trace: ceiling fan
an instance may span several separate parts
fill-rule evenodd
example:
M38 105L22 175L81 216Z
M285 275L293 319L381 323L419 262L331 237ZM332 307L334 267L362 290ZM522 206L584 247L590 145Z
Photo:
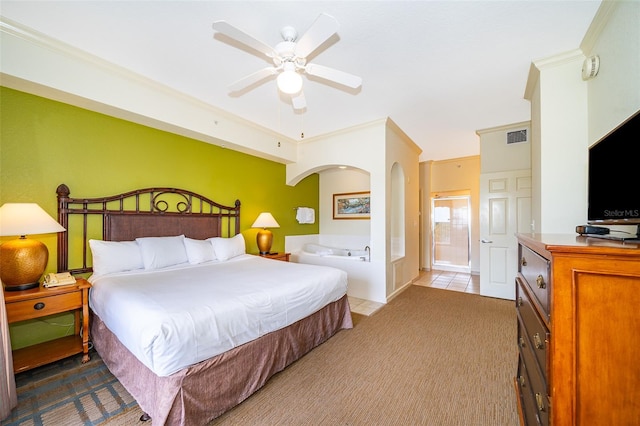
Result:
M278 74L277 84L280 91L291 96L293 109L302 109L306 108L306 102L302 89L302 81L301 72L355 89L361 86L362 81L360 77L322 65L307 63L307 58L328 39L337 32L339 25L336 19L329 15L322 12L307 31L298 39L296 30L289 26L282 28L281 33L283 40L273 48L225 21L217 21L213 23L213 29L265 55L272 60L274 65L257 71L233 83L229 87L230 92L237 92L251 85Z

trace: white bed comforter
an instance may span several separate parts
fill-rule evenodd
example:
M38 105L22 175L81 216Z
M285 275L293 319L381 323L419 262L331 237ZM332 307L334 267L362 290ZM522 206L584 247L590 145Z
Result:
M347 273L336 268L276 261L249 255L242 255L225 262L209 262L198 265L184 265L152 271L136 271L91 277L90 306L105 324L134 355L158 376L168 376L183 368L219 354L271 332L285 327L317 311L344 296L347 290Z

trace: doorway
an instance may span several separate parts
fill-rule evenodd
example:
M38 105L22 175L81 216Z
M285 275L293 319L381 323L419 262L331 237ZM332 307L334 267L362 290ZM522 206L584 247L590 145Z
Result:
M432 197L432 218L431 222L432 240L432 268L437 270L470 273L470 195L453 195L437 194Z
M480 293L484 296L514 300L515 296L514 278L517 274L518 260L518 244L515 235L519 233L531 232L531 211L532 183L531 173L529 169L480 174L480 233L481 237L480 252Z

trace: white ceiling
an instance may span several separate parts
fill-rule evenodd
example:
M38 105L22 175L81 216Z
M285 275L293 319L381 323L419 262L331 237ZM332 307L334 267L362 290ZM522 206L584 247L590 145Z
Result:
M507 1L184 1L11 1L1 0L1 15L45 34L297 140L303 135L309 137L390 116L423 150L421 160L437 160L479 154L476 130L530 120L529 102L522 99L531 61L578 48L601 1L515 0ZM293 25L301 36L321 12L331 14L340 24L338 35L320 48L309 61L361 76L363 80L362 88L355 91L304 77L304 89L307 105L305 113L294 112L288 98L279 96L273 79L237 96L229 96L227 85L271 63L213 33L211 23L217 20L224 20L272 46L281 41L280 28Z

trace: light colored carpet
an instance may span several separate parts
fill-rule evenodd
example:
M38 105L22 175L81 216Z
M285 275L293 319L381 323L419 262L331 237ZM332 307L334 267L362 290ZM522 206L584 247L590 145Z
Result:
M512 302L439 289L412 286L371 317L354 316L355 328L344 330L271 379L264 387L238 406L211 422L208 426L225 425L456 425L475 426L518 425L515 394L512 383L517 368L516 324L515 310ZM2 424L83 425L99 424L108 426L151 425L138 421L142 412L128 394L110 374L96 355L89 365L63 365L61 376L47 379L44 371L30 383L25 376L28 393L21 396L20 416L25 422L7 420ZM66 400L44 403L57 386L55 380L63 384L62 392L68 395ZM32 401L40 401L41 414L28 412L39 406ZM88 386L85 390L76 384L83 382Z
M512 302L469 294L416 286L412 286L372 316L364 319L352 330L341 332L270 380L265 387L241 404L214 421L210 425L473 425L518 425L518 420L513 380L517 364L516 329L515 309Z

